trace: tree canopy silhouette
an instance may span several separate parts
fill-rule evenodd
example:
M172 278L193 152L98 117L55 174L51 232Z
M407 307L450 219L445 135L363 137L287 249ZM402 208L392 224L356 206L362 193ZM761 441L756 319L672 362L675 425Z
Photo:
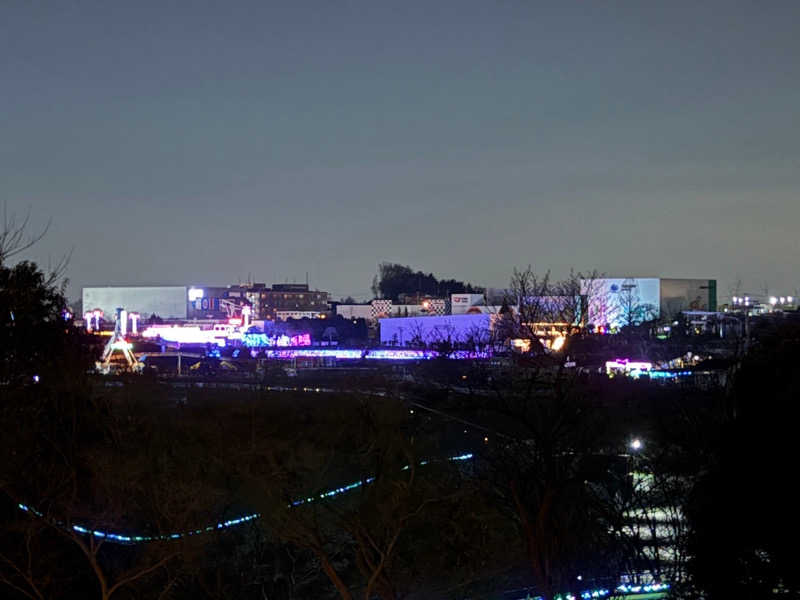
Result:
M422 295L443 297L459 293L484 293L484 288L453 279L438 279L434 274L415 271L410 267L395 263L383 262L378 267L378 273L373 280L372 291L378 297L391 300L395 302L399 301L402 294L415 295Z

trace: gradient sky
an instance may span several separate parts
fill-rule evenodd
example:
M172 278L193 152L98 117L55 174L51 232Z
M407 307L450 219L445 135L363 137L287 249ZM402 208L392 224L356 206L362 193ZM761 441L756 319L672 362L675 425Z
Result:
M227 284L252 279L269 283L310 279L313 286L339 294L367 295L378 262L388 260L486 285L503 286L512 268L532 263L537 270L598 269L606 274L718 278L721 300L737 278L747 292L793 293L800 285L800 2L560 2L443 0L418 2L168 2L4 1L0 5L0 201L20 214L30 209L35 227L53 219L49 234L28 256L44 263L73 250L68 273L74 298L82 285L170 283Z

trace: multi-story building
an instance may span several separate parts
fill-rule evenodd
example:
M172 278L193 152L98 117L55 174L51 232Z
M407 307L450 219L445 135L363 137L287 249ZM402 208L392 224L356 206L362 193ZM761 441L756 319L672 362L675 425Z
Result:
M252 304L256 319L264 319L275 320L288 314L317 315L326 314L329 308L328 304L329 296L328 292L314 290L310 290L308 284L274 284L271 288L255 289Z
M189 293L189 315L198 318L223 318L239 313L242 306L250 307L252 320L285 320L289 318L315 317L328 311L328 293L309 289L306 284L276 284L270 287L263 283L249 283L229 286L222 288L190 288Z

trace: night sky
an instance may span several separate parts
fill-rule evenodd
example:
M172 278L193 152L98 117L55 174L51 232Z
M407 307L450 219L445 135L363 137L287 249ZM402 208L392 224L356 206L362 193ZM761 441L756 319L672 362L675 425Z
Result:
M45 264L72 250L70 295L76 298L83 284L228 284L251 279L269 283L304 280L335 295L366 296L378 262L388 260L485 285L504 285L512 268L532 263L537 270L598 269L610 275L718 278L721 301L738 277L747 292L793 293L800 285L800 2L535 2L444 0L417 2L98 2L6 0L0 4L0 201L19 214L31 210L34 228L52 219L50 234L27 256Z

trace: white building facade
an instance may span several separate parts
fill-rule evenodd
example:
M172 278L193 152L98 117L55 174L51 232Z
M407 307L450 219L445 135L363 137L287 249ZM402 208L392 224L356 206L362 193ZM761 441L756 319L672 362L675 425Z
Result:
M117 308L125 308L129 313L135 312L145 319L153 315L166 319L187 319L187 310L188 290L186 286L107 286L103 287L83 287L82 292L83 311L91 311L98 309L102 311L106 320L113 320Z
M716 280L710 279L646 278L634 277L618 278L584 279L581 283L581 291L588 301L588 323L613 330L629 325L633 325L663 317L672 318L680 312L692 310L708 311L712 312L717 310L716 287Z

